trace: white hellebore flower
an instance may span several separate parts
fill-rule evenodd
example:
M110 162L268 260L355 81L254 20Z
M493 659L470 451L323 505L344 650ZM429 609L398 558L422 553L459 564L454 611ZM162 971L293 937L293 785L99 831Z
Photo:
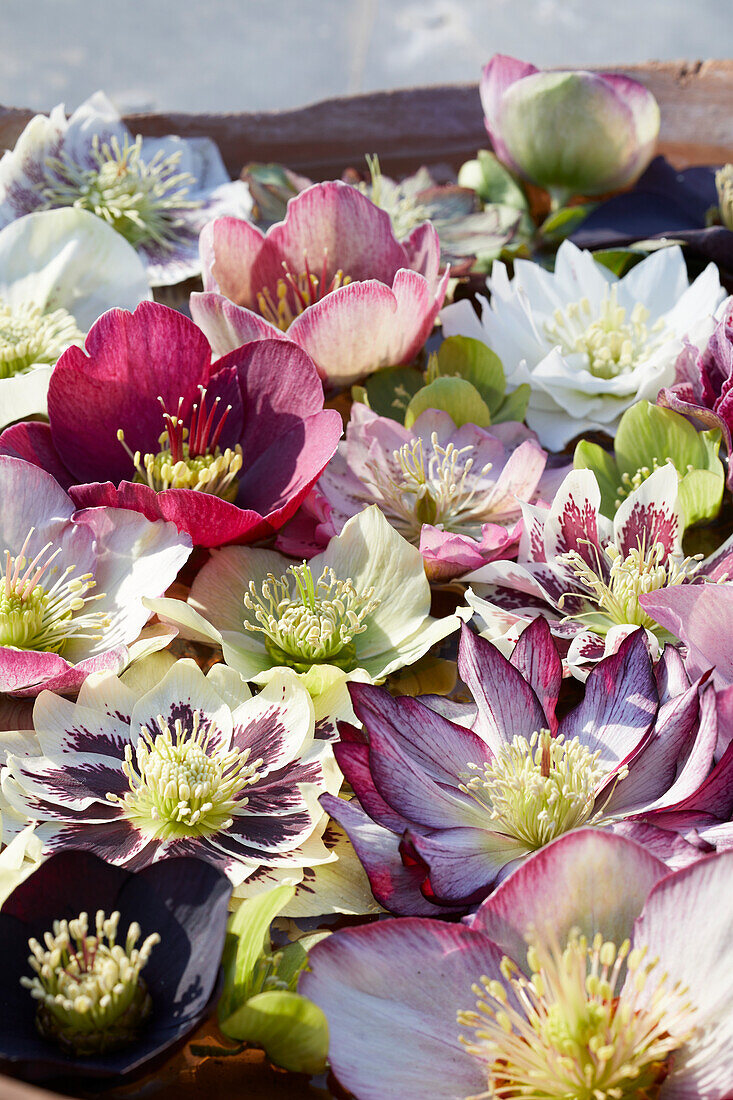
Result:
M301 674L316 705L316 719L353 718L346 687L347 680L381 681L391 673L415 661L460 625L456 615L437 620L429 615L431 595L420 552L397 533L374 504L347 521L340 534L330 540L325 550L301 565L271 550L230 545L214 552L195 579L187 602L168 598L147 600L145 605L167 623L177 626L182 636L222 648L224 660L250 682L267 683L277 667L287 666Z
M0 159L0 227L30 212L67 206L85 209L106 222L136 249L146 266L151 286L174 285L201 272L197 240L203 224L218 216L247 217L253 204L246 183L230 180L216 144L209 138L145 137L132 135L107 97L99 91L83 103L67 120L63 104L54 108L49 116L37 115L27 125L13 148Z
M441 314L444 335L464 335L480 339L499 355L506 371L510 390L527 381L532 388L526 420L544 447L559 452L576 435L598 429L613 435L623 412L641 398L654 401L660 389L674 382L676 361L686 339L698 347L713 330L713 315L724 296L716 266L712 262L690 286L681 249L677 246L657 250L620 279L586 252L565 240L558 250L554 274L531 262L517 259L511 281L504 264L496 262L487 283L492 302L484 305L480 322L467 299L448 306Z
M134 249L105 223L82 209L65 209L33 213L13 221L0 231L0 428L30 415L46 413L46 398L50 374L59 356L72 344L82 346L87 331L102 313L115 306L130 310L151 296L145 269Z

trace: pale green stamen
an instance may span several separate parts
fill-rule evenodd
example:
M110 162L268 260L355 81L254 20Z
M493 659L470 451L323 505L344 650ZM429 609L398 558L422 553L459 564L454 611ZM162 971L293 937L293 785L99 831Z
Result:
M127 134L121 144L116 135L107 143L94 135L91 153L94 167L77 164L64 149L58 157L46 159L46 185L40 189L47 208L71 206L87 210L104 220L134 246L153 243L165 251L171 251L187 228L181 215L199 208L202 201L188 198L189 189L197 183L190 173L179 170L181 151L169 154L159 151L148 162L142 159L142 137L138 135L132 142Z
M201 712L193 711L191 731L185 731L179 718L171 725L161 716L157 717L158 732L154 735L142 728L136 747L126 746L123 770L128 779L130 790L123 797L109 792L108 800L120 804L125 816L147 835L162 840L174 837L195 837L211 835L229 827L235 814L248 802L240 793L257 779L262 760L249 761L250 749L221 751L211 744L215 731L202 717Z
M73 344L82 346L84 337L71 313L61 307L47 314L38 306L32 303L23 303L12 306L0 300L0 379L6 379L25 372L35 365L53 365L66 348Z
M547 729L532 734L529 739L517 735L492 761L481 766L470 763L469 769L478 773L459 789L470 795L485 809L494 830L518 840L532 851L540 848L559 835L583 825L594 816L596 792L607 771L599 762L600 749L592 753L575 738L567 740L561 735L553 738ZM619 771L617 779L623 779L629 772L624 768Z
M359 593L350 579L339 580L330 567L325 567L318 580L314 578L309 566L305 562L299 566L291 566L280 579L269 573L259 592L253 581L244 597L244 607L253 613L256 623L244 620L244 628L263 633L268 653L279 664L285 664L299 671L307 671L312 664L329 663L348 670L354 666L356 655L353 639L368 628L365 621L379 604L379 599L375 599L373 586Z
M87 595L96 584L91 573L74 578L75 565L69 566L49 585L49 581L59 570L53 563L62 549L51 550L53 545L50 541L31 559L25 556L35 528L31 528L18 555L14 557L5 549L5 574L0 576L0 645L26 650L61 653L68 640L81 638L98 640L109 621L107 615L90 612L79 614L90 603L104 598L104 594Z
M587 369L597 378L610 379L633 370L663 339L665 327L661 319L648 328L649 310L639 303L634 306L628 319L626 309L618 304L618 293L615 284L605 295L598 309L595 311L587 297L556 310L551 321L546 322L544 327L547 337L557 343L564 354L580 353L587 358Z
M38 1003L36 1023L41 1036L56 1042L67 1052L76 1056L91 1056L124 1047L137 1038L141 1027L152 1011L151 999L141 975L160 936L155 932L146 938L139 949L136 945L142 932L138 923L129 926L124 946L115 942L121 913L115 911L108 919L101 909L96 915L96 934L89 935L88 915L82 912L76 920L54 921L52 933L45 933L43 945L34 939L28 940L31 953L29 961L36 977L21 977L20 981Z
M479 1098L514 1100L656 1100L669 1070L670 1056L693 1036L693 1009L680 983L670 984L667 974L658 975L652 995L644 991L659 962L646 960L646 949L631 949L628 939L618 947L598 933L591 943L573 929L563 950L551 938L549 948L532 934L527 955L529 978L507 956L500 964L504 982L483 977L471 989L477 998L476 1011L459 1012L458 1024L473 1031L471 1038L459 1037L465 1049L486 1067L488 1089ZM630 979L620 992L624 970Z
M723 226L733 231L733 164L729 163L715 173L715 181L718 198L718 213Z

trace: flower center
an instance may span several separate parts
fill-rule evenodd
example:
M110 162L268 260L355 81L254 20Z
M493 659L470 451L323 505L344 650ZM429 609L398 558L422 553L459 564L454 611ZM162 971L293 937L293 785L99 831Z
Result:
M431 219L431 209L421 201L417 193L413 194L408 193L403 185L396 185L383 176L378 156L366 154L366 159L370 174L370 183L362 182L358 184L358 189L377 206L386 211L390 217L395 235L400 241L409 234L416 226Z
M480 481L491 469L493 464L488 463L479 471L473 472L472 446L457 448L450 442L445 448L438 443L437 433L431 433L431 452L426 456L422 439L416 438L393 452L393 462L386 468L373 461L367 464L372 484L380 496L380 507L393 526L411 543L418 545L423 524L429 524L447 531L461 532L477 539L481 538L481 526L490 518L490 506L487 501L486 485Z
M317 581L304 561L302 565L292 566L279 579L270 573L258 592L253 581L244 597L244 607L253 613L256 623L244 620L244 628L264 634L267 651L275 662L305 673L313 664L329 663L350 671L356 663L356 649L353 638L367 629L365 621L381 602L374 598L373 586L359 594L350 579L338 580L331 567L325 567Z
M599 378L610 379L633 370L640 360L647 358L652 349L660 343L665 327L661 319L648 328L649 310L640 303L635 305L627 321L627 310L618 304L617 287L613 286L605 294L596 317L587 297L555 311L551 320L544 324L546 336L558 344L564 354L578 353L586 357L589 372Z
M686 582L694 572L698 558L675 559L667 555L664 545L658 541L647 551L643 539L641 545L630 549L624 557L614 545L607 546L603 552L611 567L606 576L601 561L594 570L576 550L561 554L558 560L566 565L588 591L584 594L589 601L596 604L602 615L573 615L572 619L592 618L592 629L603 634L614 625L635 625L642 626L661 638L665 632L646 612L639 603L639 597L666 586L675 586ZM564 596L558 605L562 607Z
M163 408L163 419L166 426L158 441L161 448L159 452L142 455L140 451L133 452L126 444L123 429L118 430L117 437L129 456L135 469L134 482L146 484L155 491L162 491L170 488L195 490L215 495L231 503L236 499L238 488L238 475L242 467L242 450L240 445L220 451L218 443L231 406L227 406L217 421L220 398L216 398L208 410L206 404L206 389L200 385L200 402L193 405L189 427L185 427L180 415L183 398L179 399L178 414L171 414L166 411L162 398L158 398Z
M157 733L142 728L136 747L126 746L123 770L129 781L129 792L122 796L108 792L108 801L120 803L125 815L147 834L158 840L214 834L230 827L233 815L248 802L241 794L244 788L258 779L257 769L263 764L261 759L249 763L250 749L224 751L216 746L216 732L197 710L192 713L190 730L185 729L180 718L171 725L160 715L157 719Z
M99 639L110 620L105 614L87 612L80 614L92 601L104 598L104 594L86 595L96 585L91 572L72 579L75 566L69 566L60 574L54 563L62 548L53 549L50 541L30 560L26 555L35 528L31 528L18 555L13 557L6 548L4 576L0 576L0 645L18 649L60 653L69 638Z
M722 225L733 232L733 164L729 163L715 173L715 181L718 198L718 213Z
M692 1008L680 983L670 985L666 975L659 976L652 994L644 991L658 963L645 961L645 949L631 949L628 939L618 948L599 933L590 943L574 929L564 950L552 941L548 947L532 936L527 954L529 978L506 956L501 965L504 982L483 977L471 988L477 997L476 1010L458 1013L458 1024L474 1031L472 1038L459 1037L467 1051L487 1066L489 1090L483 1096L514 1100L656 1100L668 1072L670 1055L692 1037ZM622 991L616 991L624 964L628 978Z
M76 1056L92 1056L124 1047L136 1039L143 1023L151 1014L152 1002L141 973L160 937L156 932L145 939L140 948L135 947L141 935L140 925L134 922L129 926L124 947L115 942L121 914L116 910L108 919L101 909L96 915L96 934L89 935L88 915L83 912L74 920L54 921L52 933L45 933L43 945L33 938L28 941L32 953L28 960L36 977L21 977L20 982L38 1003L36 1021L37 1029L44 1038L56 1041L66 1052Z
M91 153L92 167L76 163L66 150L46 160L45 185L40 189L47 208L71 206L87 210L104 220L134 246L153 243L165 251L171 251L187 228L182 214L201 207L201 201L187 198L190 188L197 183L191 174L180 170L181 151L166 155L160 150L148 162L142 159L142 136L138 135L132 142L126 134L122 145L116 135L103 144L96 134L92 141Z
M553 738L548 730L544 729L527 738L518 736L489 763L482 765L469 764L469 769L478 773L459 788L487 810L498 831L519 840L531 850L539 849L556 837L587 822L594 810L596 790L607 771L597 762L601 750L592 753L575 738L566 741L562 735ZM621 768L617 778L624 778L628 771Z
M281 330L286 331L295 319L309 307L340 287L350 284L351 279L339 269L330 281L327 274L328 251L324 251L323 265L320 277L311 272L306 255L303 257L304 268L302 272L295 274L290 271L286 262L281 262L285 273L284 277L278 279L275 298L268 287L264 287L257 295L259 309L263 318Z
M24 373L36 364L55 364L61 353L72 344L83 345L84 335L78 328L74 317L62 307L46 314L39 306L29 302L12 306L0 300L0 380Z

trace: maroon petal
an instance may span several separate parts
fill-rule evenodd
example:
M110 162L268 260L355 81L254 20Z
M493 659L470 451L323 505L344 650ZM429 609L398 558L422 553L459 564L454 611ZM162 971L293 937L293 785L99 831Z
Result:
M0 434L0 454L7 455L25 460L49 472L67 492L75 479L62 461L52 441L50 425L38 422L16 423Z
M547 726L554 735L557 729L557 720L555 712L563 675L561 660L547 621L539 615L522 632L510 658L510 662L521 674L533 690L543 707L547 721Z

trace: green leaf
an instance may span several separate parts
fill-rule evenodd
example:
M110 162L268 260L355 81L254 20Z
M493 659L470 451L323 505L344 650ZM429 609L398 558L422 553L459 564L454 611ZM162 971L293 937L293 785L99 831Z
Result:
M328 1048L328 1026L325 1016L319 1007L298 993L286 991L267 991L256 995L221 1022L220 1026L223 1033L233 1039L263 1048L272 1062L288 1070L311 1075L321 1073L325 1067Z
M643 259L645 254L642 250L634 249L604 249L592 252L594 259L607 268L619 277L623 275Z
M438 351L438 376L457 376L472 384L488 407L490 413L493 417L494 410L500 406L505 397L506 381L504 370L500 358L480 340L464 336L450 336L443 341Z
M470 382L458 377L438 377L418 392L411 400L405 414L405 427L410 428L421 414L429 409L437 409L448 413L457 427L470 423L486 428L492 423L489 409L474 386Z
M506 396L499 406L493 413L493 423L511 421L523 421L526 415L532 387L527 383L522 383L513 391Z
M684 514L687 527L717 517L721 506L724 487L724 474L721 466L720 475L709 470L697 469L690 471L680 479L679 494L679 502Z
M620 477L617 464L613 456L599 445L583 439L576 447L573 460L574 468L591 470L596 477L601 491L601 512L610 518L615 515Z
M558 244L578 229L597 204L592 203L563 207L552 212L541 225L539 232L544 241Z
M492 153L487 150L479 150L476 159L466 162L461 168L458 175L458 185L473 189L484 203L509 205L524 212L529 209L528 200L520 184Z
M402 423L405 411L411 398L424 384L423 374L416 368L403 366L382 369L375 372L366 381L363 387L357 387L361 392L359 396L354 393L356 387L352 388L352 396L366 404L379 415L388 417Z
M687 419L674 411L645 401L639 401L625 412L621 418L614 442L616 457L621 475L627 473L632 476L643 467L653 468L654 459L660 465L670 458L679 473L683 474L689 467L702 468L707 462L706 449L699 433Z
M230 920L223 959L224 985L218 1008L219 1019L226 1017L245 1001L254 992L251 981L257 960L270 949L269 928L273 919L291 899L295 891L293 886L283 885L243 902Z

